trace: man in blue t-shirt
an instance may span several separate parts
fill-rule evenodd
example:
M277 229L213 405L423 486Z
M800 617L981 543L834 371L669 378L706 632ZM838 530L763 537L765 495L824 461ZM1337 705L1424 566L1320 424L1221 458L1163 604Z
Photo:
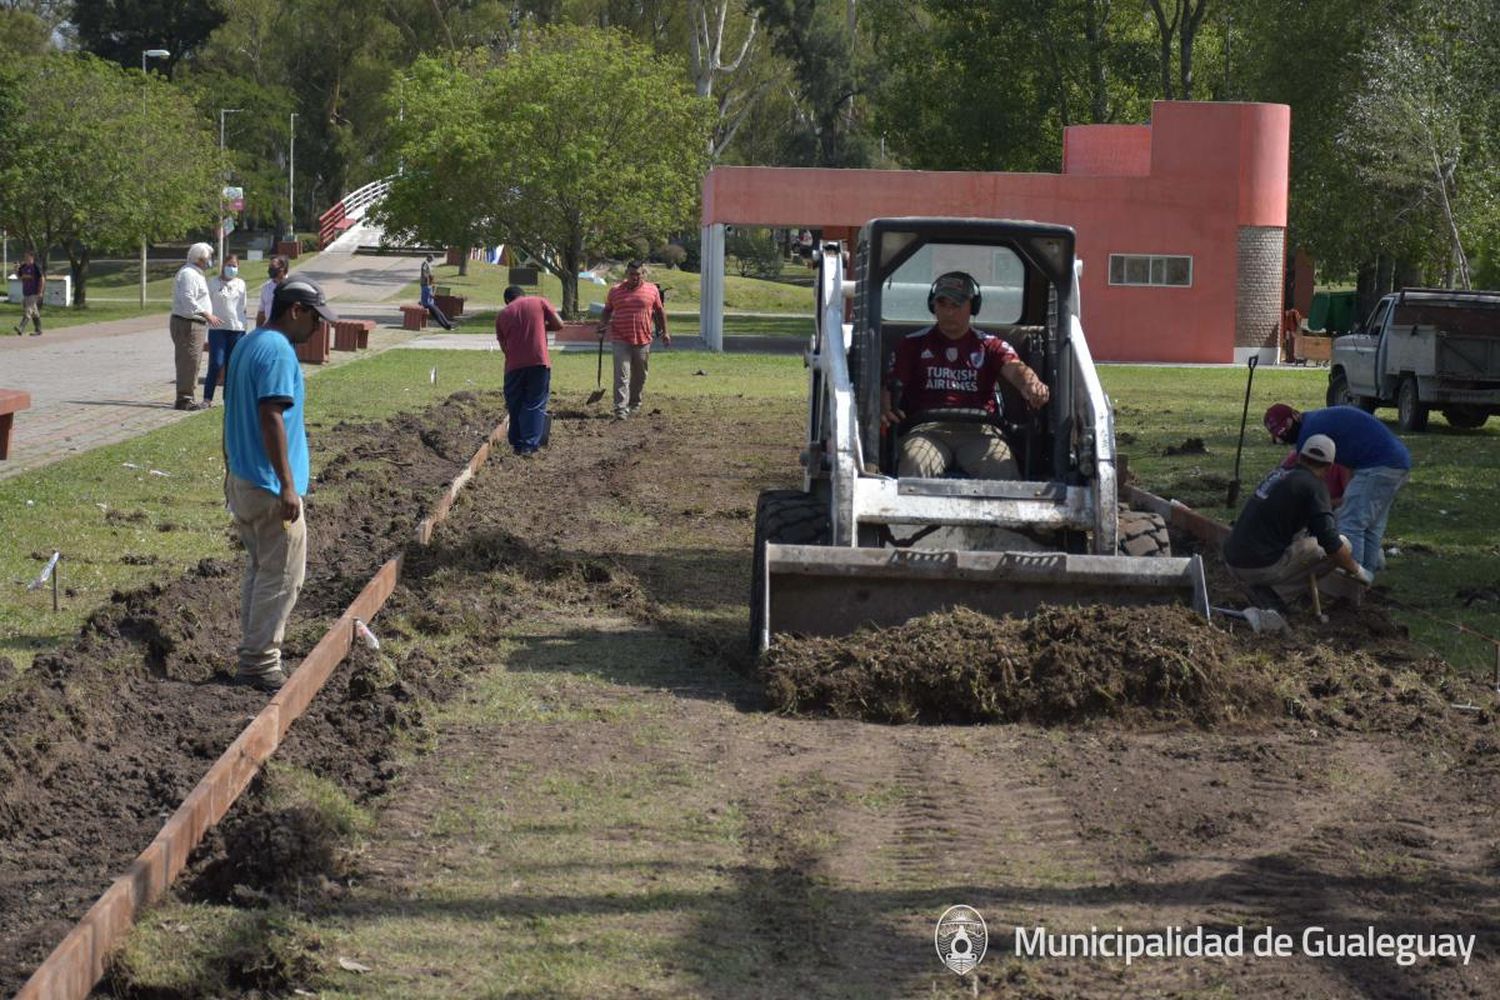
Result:
M1339 463L1353 471L1337 515L1337 529L1349 539L1355 561L1372 573L1386 568L1382 546L1387 520L1396 495L1410 476L1411 456L1404 444L1378 418L1353 406L1336 406L1304 413L1280 402L1267 409L1263 423L1274 439L1300 448L1313 434L1325 435L1335 442Z
M224 446L227 467L226 498L247 555L241 594L242 639L238 647L237 681L271 692L284 684L280 645L305 576L307 533L303 500L309 485L308 449L304 423L304 378L293 346L310 340L320 323L338 320L320 287L312 279L294 275L275 288L268 324L249 333L231 355L225 385Z

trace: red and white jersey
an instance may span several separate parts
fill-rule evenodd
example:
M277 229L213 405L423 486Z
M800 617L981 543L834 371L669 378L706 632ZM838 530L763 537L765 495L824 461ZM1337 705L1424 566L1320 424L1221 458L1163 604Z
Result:
M995 391L1003 366L1019 358L1013 348L1002 338L970 328L961 338L951 340L935 327L905 337L898 345L887 378L887 386L895 392L899 390L899 405L909 414L942 408L967 408L996 412Z

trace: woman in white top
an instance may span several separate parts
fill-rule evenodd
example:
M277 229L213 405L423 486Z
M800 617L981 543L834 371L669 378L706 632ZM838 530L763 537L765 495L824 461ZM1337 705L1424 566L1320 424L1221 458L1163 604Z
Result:
M220 274L209 282L209 289L215 315L220 318L222 326L209 330L209 360L204 386L204 405L212 405L216 386L222 373L227 371L230 355L236 343L246 332L246 305L247 291L245 283L238 275L238 256L230 252L225 257Z

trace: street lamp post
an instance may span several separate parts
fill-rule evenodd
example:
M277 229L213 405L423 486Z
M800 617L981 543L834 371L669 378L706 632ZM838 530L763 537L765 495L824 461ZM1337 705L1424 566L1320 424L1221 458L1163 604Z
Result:
M216 225L218 232L218 256L216 260L221 266L225 256L226 234L224 230L224 193L223 188L229 179L229 171L226 167L219 194L218 206L219 210ZM225 148L225 121L228 114L239 113L246 109L229 109L221 108L219 112L220 122L220 140L219 147L221 164L224 160Z
M139 301L141 306L145 306L147 297L147 238L143 232L140 245L140 274ZM142 50L141 68L144 79L147 69L147 58L157 59L168 58L171 54L169 50L159 48ZM143 109L142 125L143 129L143 154L142 171L146 169L144 150L144 131L146 124L146 92L143 79L142 105Z
M299 114L291 112L290 117L289 179L288 184L288 225L290 238L295 240L294 205L295 150L295 121Z

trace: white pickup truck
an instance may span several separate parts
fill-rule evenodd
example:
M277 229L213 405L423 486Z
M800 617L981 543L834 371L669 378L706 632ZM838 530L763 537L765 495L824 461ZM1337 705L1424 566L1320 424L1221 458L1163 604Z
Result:
M1478 428L1500 409L1500 292L1433 289L1406 289L1382 298L1364 324L1337 338L1332 345L1327 396L1328 405L1355 405L1371 413L1381 406L1396 406L1401 430L1416 433L1426 428L1430 410L1439 409L1452 427L1467 429Z

